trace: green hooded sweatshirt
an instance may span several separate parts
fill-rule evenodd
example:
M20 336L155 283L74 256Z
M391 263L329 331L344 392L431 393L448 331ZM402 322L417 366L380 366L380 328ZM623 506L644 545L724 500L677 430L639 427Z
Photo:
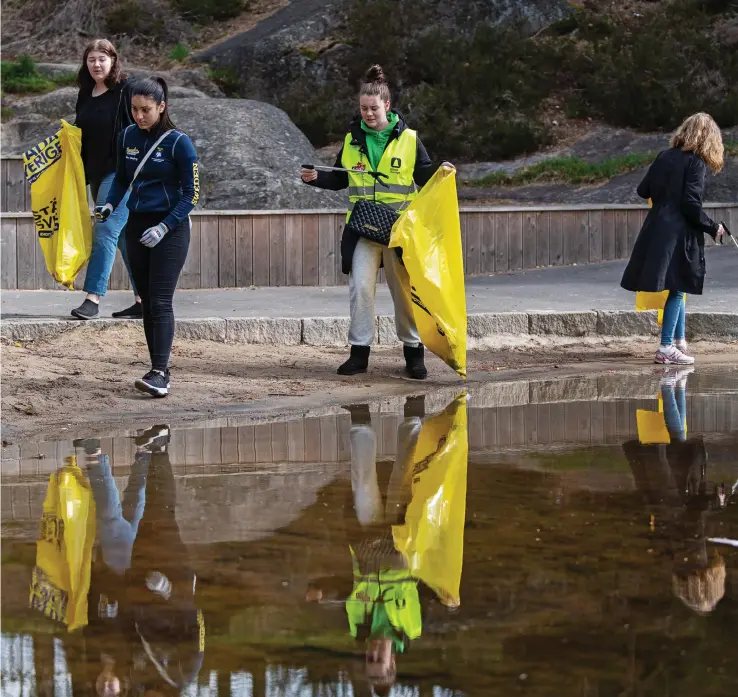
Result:
M366 142L369 161L372 170L376 171L389 139L390 134L399 121L399 116L393 112L387 112L388 126L381 131L377 131L366 125L362 118L361 123L361 128L366 134Z

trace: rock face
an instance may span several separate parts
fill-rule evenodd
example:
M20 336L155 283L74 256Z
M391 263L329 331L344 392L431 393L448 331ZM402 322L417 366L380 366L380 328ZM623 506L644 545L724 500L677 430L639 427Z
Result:
M208 97L198 89L176 85L171 88L171 112L176 124L191 136L200 156L201 188L200 207L214 209L287 209L338 208L346 206L346 197L343 193L326 192L304 185L298 177L301 163L319 162L313 147L284 112L268 104L250 100L219 99ZM10 121L2 124L3 151L5 155L17 155L56 132L60 118L73 122L77 91L75 87L66 87L47 94L15 100L9 103L14 115Z
M347 8L351 5L351 0L292 0L289 4L251 29L195 54L193 60L232 69L239 78L244 96L272 101L290 87L290 81L311 79L319 84L357 78L345 73L352 48L342 41ZM446 0L395 0L399 11L414 4L425 15L434 17L435 26L445 25L464 32L472 30L482 23L496 26L518 24L532 33L565 16L572 10L567 0L459 0L451 3ZM420 33L432 27L422 23L407 28L410 33Z
M321 191L305 185L299 179L300 164L316 161L315 151L309 141L282 110L267 104L250 100L228 99L187 99L172 102L172 115L177 125L190 135L200 156L202 181L202 206L213 209L299 209L346 206L346 194Z

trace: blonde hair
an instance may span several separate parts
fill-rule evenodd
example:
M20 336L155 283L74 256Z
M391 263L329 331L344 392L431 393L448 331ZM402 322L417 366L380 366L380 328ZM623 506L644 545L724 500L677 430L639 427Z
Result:
M716 175L723 167L724 161L724 148L721 133L717 124L709 114L701 112L687 118L672 135L670 143L672 147L693 152L705 161L705 162Z
M708 568L696 570L687 575L673 574L672 579L673 592L688 608L701 615L706 615L712 612L725 593L726 570L724 561L719 554L714 554Z

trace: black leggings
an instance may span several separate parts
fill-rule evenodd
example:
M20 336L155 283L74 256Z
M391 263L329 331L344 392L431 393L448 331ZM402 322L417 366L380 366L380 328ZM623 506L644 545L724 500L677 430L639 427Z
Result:
M144 329L153 370L165 371L168 366L174 335L175 326L172 300L176 285L187 256L190 240L190 224L187 218L172 230L152 249L143 245L139 241L145 230L161 223L164 213L133 213L129 215L125 233L129 259L134 282L142 300Z

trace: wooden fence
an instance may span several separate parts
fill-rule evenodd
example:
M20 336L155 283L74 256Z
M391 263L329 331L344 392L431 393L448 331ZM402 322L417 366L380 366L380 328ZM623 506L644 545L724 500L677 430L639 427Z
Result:
M346 284L348 278L341 272L340 241L345 215L341 210L227 211L200 211L194 212L190 251L179 282L180 288L226 288L256 286L325 286ZM466 275L490 274L549 266L591 263L627 258L647 211L644 205L592 205L585 206L503 207L462 208L460 214L465 270ZM26 211L2 213L0 287L4 289L51 289L59 287L48 273L37 241L27 195L8 166L16 160L2 160L3 206L24 206ZM738 230L738 204L708 204L712 215ZM114 290L130 288L127 274L118 254L108 287ZM82 271L76 284L80 287L85 277Z

